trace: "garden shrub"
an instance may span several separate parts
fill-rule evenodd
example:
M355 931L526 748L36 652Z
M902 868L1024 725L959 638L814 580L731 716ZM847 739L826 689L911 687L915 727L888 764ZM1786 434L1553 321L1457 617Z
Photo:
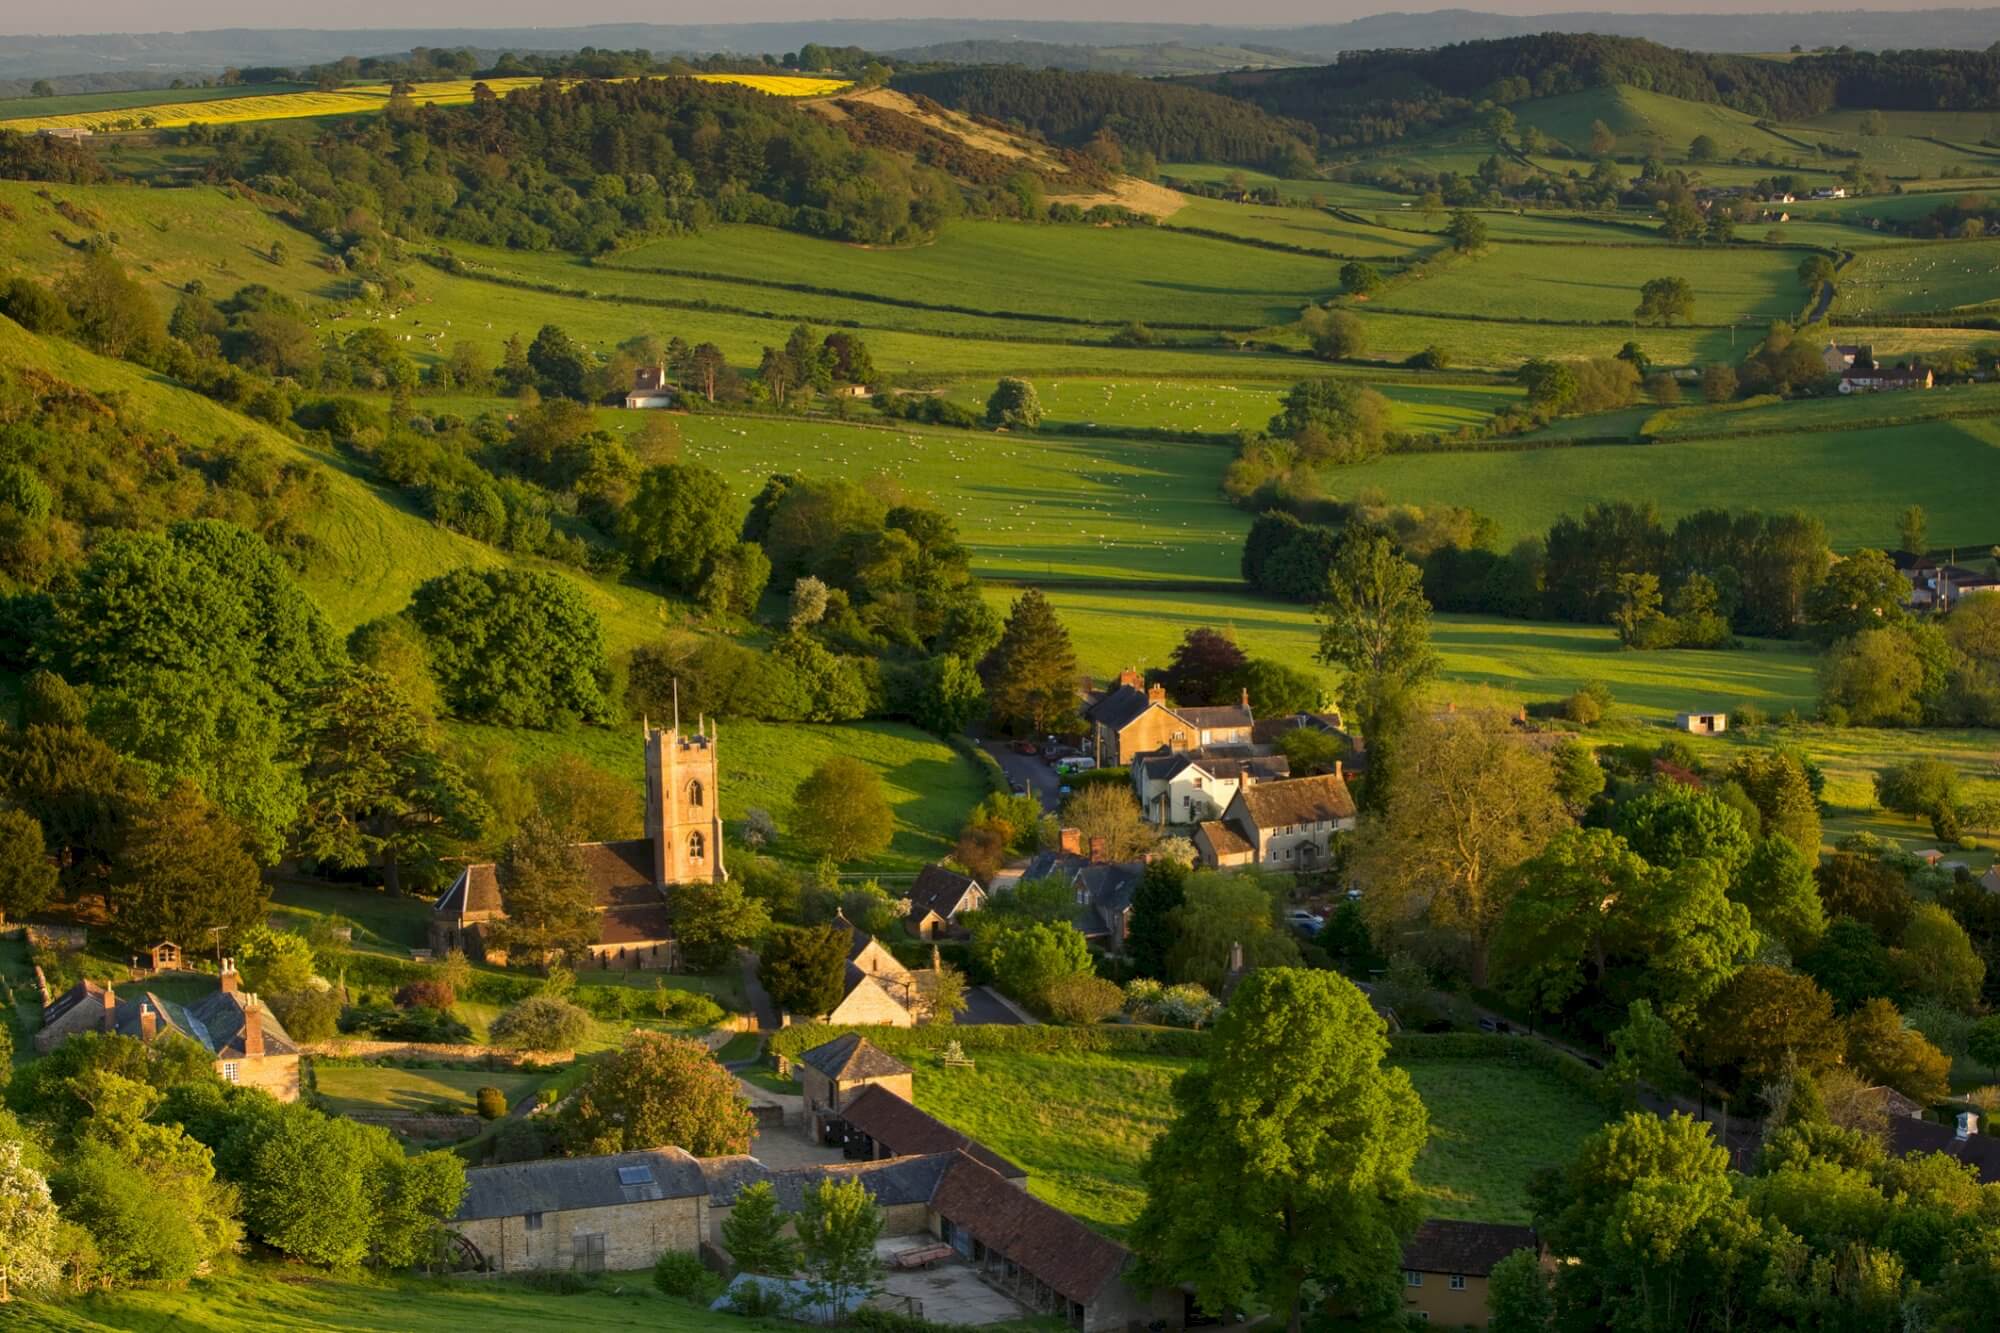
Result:
M396 993L395 1000L397 1006L404 1009L423 1008L445 1011L450 1009L455 1005L457 997L450 983L437 978L422 978L402 986Z
M1076 1024L1095 1024L1119 1011L1124 1001L1120 988L1113 982L1092 975L1074 975L1052 982L1046 991L1046 1004L1051 1017L1060 1022Z
M706 1306L719 1294L721 1285L719 1278L707 1268L695 1253L669 1250L661 1254L654 1267L653 1278L655 1286L666 1295L691 1301Z
M535 995L524 999L498 1016L489 1027L489 1035L493 1044L515 1049L553 1051L572 1050L588 1036L592 1027L591 1015L572 1003L552 995Z
M477 1114L483 1119L490 1121L499 1119L507 1115L507 1104L505 1096L499 1088L488 1085L480 1087L476 1093Z

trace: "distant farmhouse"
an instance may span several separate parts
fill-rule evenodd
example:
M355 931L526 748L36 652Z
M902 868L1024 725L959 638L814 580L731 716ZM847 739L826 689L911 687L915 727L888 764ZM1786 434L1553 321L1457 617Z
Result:
M639 839L577 844L572 849L586 874L600 922L598 939L590 948L591 961L604 968L669 969L677 963L666 892L674 883L717 882L725 878L715 731L706 723L695 735L682 734L677 724L669 730L642 726L646 771L645 836ZM504 963L505 953L491 929L506 918L506 888L501 868L492 862L468 865L433 908L428 928L429 943L435 954L458 948L474 959Z
M669 382L665 366L640 367L635 373L633 386L624 399L625 408L635 410L669 408L676 402L676 391Z
M1138 755L1157 752L1170 753L1252 742L1253 717L1246 691L1240 705L1213 707L1175 707L1167 704L1164 686L1146 686L1136 669L1122 672L1115 687L1087 708L1084 719L1092 725L1096 764L1100 766L1127 765Z
M1333 835L1354 829L1358 812L1338 761L1333 774L1248 785L1239 790L1219 819L1202 822L1195 835L1196 850L1204 865L1219 868L1253 866L1308 872L1322 869L1328 862Z
M195 1042L208 1052L218 1075L229 1083L262 1089L283 1102L297 1101L301 1090L299 1049L276 1018L255 995L240 991L239 976L231 960L224 960L217 991L185 1007L142 989L122 996L112 984L81 980L58 996L45 995L40 1027L32 1041L37 1053L47 1053L78 1032L96 1031L122 1034L150 1043L169 1033Z

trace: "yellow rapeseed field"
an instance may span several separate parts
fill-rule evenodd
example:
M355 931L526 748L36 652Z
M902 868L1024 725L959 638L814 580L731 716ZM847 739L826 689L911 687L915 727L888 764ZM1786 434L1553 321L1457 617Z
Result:
M389 84L353 85L335 91L284 93L195 102L166 102L151 106L0 121L0 128L24 132L58 128L79 128L101 133L138 129L182 127L193 124L220 124L368 113L384 109L390 97ZM722 73L694 76L704 82L739 84L774 96L793 97L825 96L848 86L848 81L821 77ZM454 105L471 103L476 79L413 84L410 100L418 104ZM542 83L538 77L484 79L486 86L498 96Z

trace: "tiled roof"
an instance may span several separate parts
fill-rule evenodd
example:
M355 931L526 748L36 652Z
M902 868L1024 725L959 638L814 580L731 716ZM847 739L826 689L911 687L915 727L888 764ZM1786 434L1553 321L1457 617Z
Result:
M1070 1301L1091 1305L1109 1282L1118 1278L1131 1258L1125 1247L1095 1233L1063 1211L1037 1199L970 1156L959 1154L946 1169L930 1202L933 1210Z
M572 848L589 884L595 906L614 907L660 902L660 893L653 876L653 847L651 839L643 839L575 844Z
M1343 779L1333 774L1313 777L1295 778L1243 787L1237 796L1256 827L1262 829L1352 818L1356 812L1354 801Z
M1028 1172L886 1089L872 1085L841 1109L841 1118L896 1157L952 1151L966 1151L987 1167L1010 1179L1024 1179Z
M664 903L611 908L601 913L599 942L604 945L643 945L671 940L675 937L670 912Z
M844 1081L897 1076L912 1073L910 1069L858 1034L847 1033L803 1053L799 1060L835 1081Z
M1250 708L1240 705L1181 707L1172 710L1193 726L1210 730L1248 728L1253 727L1253 716Z
M1259 743L1273 743L1293 730L1308 729L1332 735L1343 735L1342 720L1338 713L1313 714L1309 713L1293 713L1255 721L1252 728L1252 740Z
M454 1219L458 1221L615 1206L653 1200L696 1197L709 1193L709 1185L697 1160L677 1147L662 1148L583 1158L556 1158L467 1170L467 1191Z
M936 912L941 918L948 919L959 910L969 895L979 890L978 882L971 877L955 872L935 863L925 865L912 885L909 895L913 916L920 917L925 909Z
M1537 1249L1537 1237L1531 1227L1459 1220L1426 1219L1403 1249L1403 1266L1406 1270L1484 1277L1502 1259L1520 1249Z
M928 1202L955 1153L940 1153L862 1161L825 1163L791 1168L772 1168L753 1156L743 1155L699 1159L698 1165L708 1185L710 1202L719 1207L732 1207L743 1190L758 1182L771 1182L781 1208L789 1213L800 1210L806 1190L823 1179L859 1179L881 1207Z
M83 978L56 997L43 1011L42 1020L44 1027L86 1002L101 1011L105 989L102 984Z
M1200 822L1199 829L1208 839L1210 847L1217 856L1246 855L1255 851L1254 847L1231 826L1220 820Z

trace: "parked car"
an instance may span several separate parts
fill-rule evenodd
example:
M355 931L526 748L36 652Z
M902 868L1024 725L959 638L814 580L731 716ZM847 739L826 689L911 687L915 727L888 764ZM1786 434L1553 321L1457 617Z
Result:
M1026 796L1031 794L1030 784L1024 780L1013 780L1009 786L1014 796Z
M1510 1034L1513 1030L1510 1024L1505 1020L1490 1018L1482 1018L1479 1022L1479 1027L1482 1032L1497 1034Z
M1093 770L1097 767L1097 761L1092 757L1080 755L1067 760L1069 770L1075 772L1081 772Z
M1325 922L1318 914L1304 908L1297 908L1286 911L1285 916L1286 923L1294 929L1314 936L1323 929Z

